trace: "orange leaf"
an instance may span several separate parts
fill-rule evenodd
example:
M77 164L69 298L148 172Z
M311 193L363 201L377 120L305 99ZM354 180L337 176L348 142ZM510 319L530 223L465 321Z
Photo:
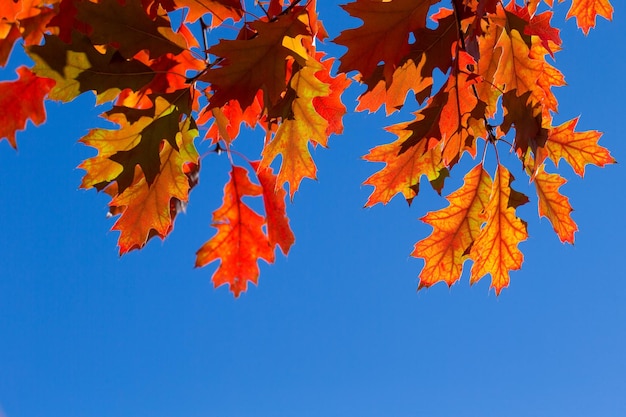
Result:
M212 17L210 27L212 28L220 25L229 18L236 22L240 20L244 13L241 0L174 0L177 7L188 7L189 11L185 19L188 22L194 22L204 15L210 13Z
M556 127L551 128L548 133L548 137L545 144L545 148L548 152L548 156L557 164L561 158L565 159L567 163L571 165L575 172L582 177L584 174L586 164L593 164L602 167L608 164L615 163L615 159L612 157L607 149L598 145L597 143L602 134L597 131L574 132L579 118L575 118Z
M537 191L538 201L539 215L548 218L557 234L562 242L574 243L574 233L579 230L576 224L571 217L572 208L569 202L568 198L559 193L559 188L567 181L557 174L550 174L545 172L543 165L540 165L533 179Z
M515 90L517 95L521 96L528 91L532 91L538 88L536 81L541 75L543 68L543 62L529 57L530 51L528 45L526 44L517 30L512 30L511 32L503 31L498 41L496 47L501 48L501 53L499 63L494 75L494 83L504 91L508 91Z
M572 4L567 14L567 18L576 17L578 27L582 29L585 34L588 34L590 28L595 27L596 16L599 15L609 20L612 20L613 8L608 0L572 0Z
M122 214L111 229L121 231L118 241L119 250L121 255L131 250L142 248L151 237L157 236L163 239L170 233L173 227L174 218L178 211L175 206L179 204L186 205L191 187L188 175L185 169L185 165L190 163L197 164L199 158L193 142L198 133L192 120L187 118L182 124L180 133L176 136L178 149L173 148L167 141L162 141L162 147L159 153L160 163L160 170L153 182L149 183L139 168L135 168L135 177L132 184L120 194L116 195L118 188L114 182L112 189L107 189L108 193L113 195L113 199L109 204L112 214Z
M262 231L265 223L264 218L255 212L243 202L243 196L260 196L263 192L262 187L251 182L245 169L233 165L229 180L224 189L224 196L223 205L213 213L213 225L218 232L197 251L196 267L202 267L218 259L222 261L211 279L216 287L227 283L236 298L241 292L246 290L248 281L257 284L259 273L257 262L260 258L269 263L274 262L274 252L266 234Z
M306 25L297 16L305 16L304 11L279 16L277 20L271 22L255 21L248 25L257 33L250 39L222 40L216 45L210 48L208 52L221 58L220 66L213 66L199 79L210 83L214 94L210 99L210 107L220 107L232 100L238 100L243 110L253 102L259 90L264 91L264 104L269 107L276 104L282 97L283 92L287 86L287 57L298 60L305 65L307 53L298 37L311 35Z
M286 207L285 203L286 193L284 189L276 186L277 177L273 173L271 167L261 168L259 162L255 161L250 164L256 171L258 178L263 190L263 198L267 221L267 232L270 245L273 249L277 244L286 256L295 241L295 238L289 224L286 214Z
M317 113L325 119L328 123L325 135L329 136L332 134L341 134L343 130L342 118L345 114L347 109L341 101L341 96L350 84L350 80L343 73L339 74L335 77L330 76L334 59L330 58L322 61L323 53L317 53L316 56L317 61L322 64L324 68L315 73L316 78L329 86L329 91L328 95L313 97L313 105Z
M77 3L77 18L81 21L89 24L92 29L89 35L91 43L95 45L103 45L107 44L117 46L124 58L129 59L142 50L147 49L152 59L168 53L176 55L182 52L187 46L184 36L172 31L169 19L163 16L157 16L153 19L148 16L140 2L136 1L128 1L123 5L117 0L99 0L97 4L87 1Z
M402 59L410 50L409 39L409 34L417 29L425 27L427 15L431 5L436 3L440 0L396 0L392 1L378 0L359 0L342 6L350 15L363 20L363 25L358 28L344 31L336 38L334 42L345 46L349 49L341 59L340 72L347 72L353 70L358 70L364 78L368 78L374 71L380 62L384 62L384 78L390 83L396 67Z
M429 88L432 84L432 78L421 78L422 70L426 61L425 56L417 66L413 60L409 59L396 69L393 74L391 82L387 83L384 79L380 79L374 87L369 89L359 97L357 111L364 111L375 112L384 104L388 115L398 110L404 105L407 93L412 90L417 93ZM423 81L418 84L418 80Z
M15 135L18 130L23 130L26 126L27 119L30 119L35 125L39 125L44 122L46 117L44 105L44 99L53 87L56 81L46 78L38 77L26 67L22 66L16 70L19 78L15 81L5 82L0 82L0 139L6 138L14 149L17 145Z
M188 113L188 89L170 95L176 102L171 104L164 95L156 97L153 108L143 110L115 107L104 115L107 119L119 125L119 129L113 130L100 128L91 130L81 141L87 145L97 148L99 152L97 156L88 159L79 166L87 171L81 186L85 188L95 187L101 189L112 181L117 181L121 193L134 182L136 177L135 168L139 164L148 184L152 184L160 173L162 162L159 155L162 151L162 142L167 141L175 150L178 145L178 135L192 128L197 134L195 123L191 126L182 123L183 116Z
M490 177L480 163L465 176L463 186L448 196L449 206L443 209L429 213L420 219L434 228L431 235L415 244L412 256L425 259L425 264L420 274L419 288L429 287L438 282L442 281L451 286L460 278L464 262L468 257L469 250L480 231L482 220L480 215L488 202L492 186L492 182Z
M289 192L292 199L301 181L304 177L315 179L317 170L308 148L309 140L314 144L327 145L327 137L328 121L318 114L313 104L313 99L317 97L327 97L330 92L329 86L318 79L315 74L324 67L316 61L310 58L306 65L292 77L291 86L297 95L292 104L293 117L282 121L273 139L265 146L262 155L261 167L268 167L279 154L283 155L277 182L279 187L285 183L289 183Z
M428 150L428 139L423 139L403 152L403 146L407 139L413 132L403 129L403 125L396 125L387 129L399 135L399 139L392 143L378 146L370 150L364 159L371 162L382 162L386 163L385 167L368 178L364 183L375 187L364 207L370 207L378 203L387 204L397 193L402 193L406 200L410 204L419 191L419 182L422 175L426 175L428 179L432 182L443 176L448 175L442 163L441 154L441 149L438 145Z
M471 271L470 283L475 283L487 274L491 274L491 285L495 290L497 294L509 284L509 271L520 269L523 261L523 256L517 246L528 237L526 224L516 216L515 209L529 201L527 197L511 188L510 184L514 179L506 167L499 164L490 197L482 217L485 222L470 251L470 257L474 262Z

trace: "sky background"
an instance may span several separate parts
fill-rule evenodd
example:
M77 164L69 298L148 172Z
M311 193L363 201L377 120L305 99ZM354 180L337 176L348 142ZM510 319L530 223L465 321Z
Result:
M432 231L416 219L447 204L425 185L410 209L399 196L386 207L362 208L372 188L360 184L381 166L360 160L372 146L393 140L381 127L408 118L405 112L386 120L382 115L350 114L344 119L345 135L331 137L329 148L313 151L319 170L318 181L305 180L288 211L297 241L287 258L279 254L274 265L261 264L260 284L235 300L225 286L214 290L210 278L218 263L194 270L195 251L215 233L210 224L212 211L221 205L222 189L228 177L228 158L211 154L203 159L200 185L193 190L186 214L178 216L173 234L166 241L152 240L144 250L118 257L112 219L106 219L108 196L77 189L84 171L74 168L95 151L75 142L100 122L92 97L83 97L67 105L48 103L48 123L18 135L18 152L0 142L0 381L0 416L12 417L333 416L626 416L626 259L625 166L589 167L583 181L564 163L560 171L570 180L561 190L570 198L580 230L574 246L561 244L546 219L538 220L536 201L518 164L513 166L514 186L532 199L518 211L529 224L529 239L520 246L526 257L522 270L512 273L511 285L496 298L487 278L470 288L467 274L450 290L443 284L415 293L422 260L408 257L414 244ZM556 55L569 86L555 90L561 106L556 125L580 115L579 130L603 130L601 145L608 147L619 162L626 161L623 131L626 89L623 58L626 39L623 5L617 1L613 23L602 20L586 39L571 20L563 23L569 2L556 5L556 24L563 27L564 50ZM320 2L319 12L333 38L343 26L357 26L332 2ZM443 191L446 195L461 185L464 172L458 166ZM10 80L23 57L16 52L1 78ZM351 110L360 88L351 88L343 100ZM343 50L327 44L326 49L336 56ZM259 139L252 133L239 141Z

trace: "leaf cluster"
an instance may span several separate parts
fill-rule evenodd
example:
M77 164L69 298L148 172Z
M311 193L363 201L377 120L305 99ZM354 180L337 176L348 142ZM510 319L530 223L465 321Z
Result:
M374 187L365 205L386 204L399 193L410 203L418 194L422 176L441 194L448 175L466 153L478 163L465 175L463 187L447 195L448 207L425 215L422 220L433 227L433 233L416 244L412 255L425 261L420 277L420 289L442 281L451 286L460 279L465 261L472 260L470 283L489 275L496 294L508 285L510 271L521 268L523 256L517 245L528 237L526 222L517 217L516 209L530 200L512 187L511 171L500 161L499 152L513 152L536 189L539 214L548 218L561 241L573 243L576 229L569 200L558 191L566 179L546 171L545 162L565 160L581 177L587 164L602 166L615 162L608 150L598 145L599 131L576 131L577 118L556 126L552 124L559 105L552 88L565 85L563 74L551 63L561 47L559 32L551 23L553 0L508 1L492 0L357 0L341 7L350 15L361 20L360 26L345 30L332 41L348 49L337 62L317 48L328 36L320 20L316 0L265 0L249 4L241 0L14 0L0 4L0 65L6 65L14 45L21 40L34 66L17 68L18 80L0 83L0 136L16 147L16 132L25 128L27 119L38 125L45 121L44 100L68 101L92 91L98 103L112 103L102 117L118 126L113 129L94 128L79 141L98 150L97 155L80 163L85 172L81 187L105 192L110 196L109 213L118 218L112 228L119 231L120 254L143 247L154 235L163 239L171 232L177 215L184 209L201 173L201 158L196 147L198 137L211 144L210 157L225 154L231 163L230 177L224 188L223 205L212 213L216 232L197 252L196 267L220 260L212 279L216 287L226 283L236 297L247 288L248 282L258 283L258 259L273 263L277 246L286 256L295 240L286 213L287 193L292 199L304 178L316 178L317 169L309 149L327 146L329 136L343 133L342 119L347 110L340 97L350 84L349 74L366 88L357 101L356 110L374 112L384 107L388 115L402 108L411 93L420 105L409 121L386 127L397 139L373 148L363 159L385 165L364 182ZM568 14L587 35L598 15L611 19L613 10L608 0L572 0ZM261 154L244 156L231 148L243 128L263 129ZM259 213L243 200L252 197L263 201ZM484 166L491 154L497 163L493 176ZM182 22L174 27L172 17L181 10ZM231 38L214 36L231 32ZM444 82L435 82L440 73Z

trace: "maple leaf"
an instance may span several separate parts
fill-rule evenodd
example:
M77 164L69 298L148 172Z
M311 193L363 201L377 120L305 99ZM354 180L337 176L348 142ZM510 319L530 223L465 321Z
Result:
M17 147L16 139L15 135L16 131L25 129L27 120L31 120L35 125L39 125L44 122L46 117L44 105L44 99L53 87L55 83L54 80L37 76L27 68L23 66L17 69L18 80L7 82L0 82L0 139L6 138L13 148ZM16 103L22 104L16 107Z
M267 236L263 229L265 222L264 217L258 214L242 201L244 196L260 196L263 192L262 187L251 182L245 169L234 165L230 174L230 179L224 188L224 198L223 205L213 213L213 226L217 229L217 233L198 250L196 260L196 267L201 267L220 259L220 265L215 272L212 278L215 288L227 283L230 289L236 297L246 290L248 281L257 284L259 273L257 262L260 258L271 264L274 260L274 252Z
M471 271L470 283L475 283L487 274L491 274L491 287L499 294L509 283L509 272L521 268L523 256L517 245L528 237L526 224L515 215L515 208L528 202L528 197L512 189L510 185L514 179L506 167L499 163L488 202L483 212L482 219L485 223L482 227L471 248L469 255L474 262Z
M464 261L469 258L469 251L479 233L483 221L481 215L489 200L492 186L492 179L480 163L465 176L463 186L448 196L449 206L443 209L429 213L420 219L434 228L431 235L415 244L412 256L425 259L425 264L420 274L419 288L429 287L436 283L441 281L445 282L450 286L460 279Z

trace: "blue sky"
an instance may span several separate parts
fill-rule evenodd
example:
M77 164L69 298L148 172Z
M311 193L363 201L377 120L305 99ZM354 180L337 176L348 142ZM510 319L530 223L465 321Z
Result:
M0 409L7 417L336 416L626 416L626 270L624 263L626 225L623 163L601 169L590 166L583 181L564 165L560 171L570 180L561 190L570 197L579 229L574 246L561 245L546 219L537 219L536 202L518 165L512 166L516 188L531 195L531 202L519 211L529 223L530 238L520 245L526 257L522 270L512 273L512 284L496 298L486 279L470 288L466 274L451 290L442 284L416 294L417 277L423 261L408 257L416 241L430 234L430 228L416 220L427 212L444 206L446 202L426 187L410 208L399 197L385 207L361 208L372 189L360 183L381 166L360 160L370 147L393 139L381 127L409 117L400 113L387 120L382 115L350 114L345 118L346 134L330 138L330 148L313 152L319 169L319 181L305 181L288 210L297 241L287 259L279 254L275 265L262 264L260 283L235 300L225 287L213 289L210 278L217 264L193 270L195 251L215 232L210 226L211 212L221 204L222 190L228 174L228 159L214 155L204 158L200 185L193 191L187 213L177 219L174 233L163 243L154 239L144 250L119 258L115 244L118 233L109 231L114 221L106 218L108 197L77 188L83 173L75 167L94 151L75 142L99 122L92 97L83 97L67 105L48 104L48 123L18 135L19 152L0 142L0 250ZM563 27L564 50L557 55L557 65L565 74L569 86L556 91L561 104L556 124L580 115L579 130L602 129L602 143L619 162L626 161L626 146L623 141L625 20L619 3L612 24L602 20L586 39L570 20L562 24L568 3L557 5L556 23ZM332 37L342 26L355 25L333 3L319 9ZM461 184L463 174L456 168L443 193L449 193ZM10 79L22 56L16 53L1 77ZM353 87L343 100L351 108L360 89Z

